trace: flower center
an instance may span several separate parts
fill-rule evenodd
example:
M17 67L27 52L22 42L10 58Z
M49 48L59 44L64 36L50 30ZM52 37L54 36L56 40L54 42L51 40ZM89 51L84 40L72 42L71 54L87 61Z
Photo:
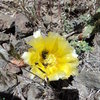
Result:
M56 57L52 54L48 54L46 57L46 59L44 59L43 64L46 68L48 65L53 66L56 64Z

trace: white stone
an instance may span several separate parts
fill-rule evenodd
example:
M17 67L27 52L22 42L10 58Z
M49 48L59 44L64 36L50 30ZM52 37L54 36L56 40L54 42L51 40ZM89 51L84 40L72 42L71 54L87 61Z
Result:
M39 28L38 31L34 32L33 35L34 38L37 38L41 36L41 30Z

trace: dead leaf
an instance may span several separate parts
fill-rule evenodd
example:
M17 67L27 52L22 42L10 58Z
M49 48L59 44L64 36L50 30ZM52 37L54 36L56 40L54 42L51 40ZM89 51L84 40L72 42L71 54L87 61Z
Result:
M14 58L10 61L13 65L14 64L19 67L25 67L25 64L23 60L22 59L18 60Z

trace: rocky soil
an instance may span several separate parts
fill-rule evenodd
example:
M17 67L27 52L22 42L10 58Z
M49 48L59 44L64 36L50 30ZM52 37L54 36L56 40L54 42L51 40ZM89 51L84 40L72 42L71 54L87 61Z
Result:
M33 32L40 28L45 35L50 31L57 32L70 41L77 38L78 42L82 37L80 38L81 35L85 26L87 18L85 19L81 19L80 15L86 15L91 16L95 15L96 11L100 5L99 0L60 0L47 0L37 0L39 1L33 0L1 0L0 3L0 100L56 100L100 100L100 31L97 31L92 35L85 37L85 41L86 41L91 45L92 43L92 50L87 52L82 52L79 54L80 64L78 68L79 68L79 75L74 77L74 78L71 77L67 80L60 80L56 82L52 83L51 81L51 86L45 84L45 82L38 78L37 77L32 80L29 75L30 73L30 68L29 66L24 64L22 60L20 58L23 52L26 51L30 47L25 43L28 41L33 37ZM32 7L32 3L34 5L32 9L35 10L32 12L28 7ZM100 18L99 16L98 21ZM26 1L24 2L21 1Z

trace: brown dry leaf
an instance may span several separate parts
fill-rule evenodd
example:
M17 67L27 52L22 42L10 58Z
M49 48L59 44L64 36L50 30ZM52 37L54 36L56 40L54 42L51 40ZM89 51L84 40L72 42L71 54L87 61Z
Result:
M15 65L21 68L21 67L25 67L25 64L23 60L22 59L18 60L14 58L10 61L10 62Z
M81 32L78 36L78 39L81 40L83 39L83 34Z

